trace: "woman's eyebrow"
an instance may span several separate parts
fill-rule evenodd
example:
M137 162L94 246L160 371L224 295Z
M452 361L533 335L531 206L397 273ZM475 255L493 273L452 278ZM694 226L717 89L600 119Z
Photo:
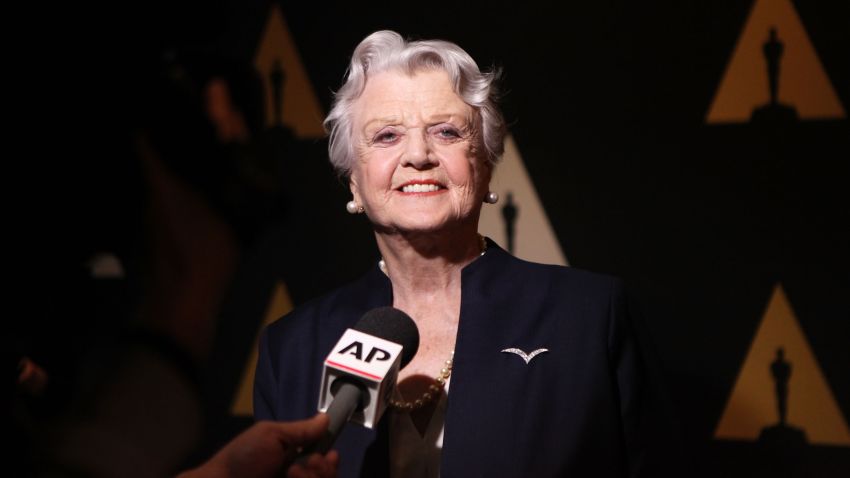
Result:
M368 130L376 126L381 126L391 124L396 124L400 122L397 116L390 116L377 118L372 119L365 123L363 129Z

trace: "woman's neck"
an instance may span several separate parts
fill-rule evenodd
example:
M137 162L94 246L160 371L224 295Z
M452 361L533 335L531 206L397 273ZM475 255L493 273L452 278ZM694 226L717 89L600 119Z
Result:
M432 233L418 234L396 233L376 233L377 242L385 264L385 271L392 283L395 301L407 302L411 300L418 301L429 297L438 298L446 295L459 293L460 289L461 270L481 254L481 238L477 232L477 225L474 227L460 228L453 233Z

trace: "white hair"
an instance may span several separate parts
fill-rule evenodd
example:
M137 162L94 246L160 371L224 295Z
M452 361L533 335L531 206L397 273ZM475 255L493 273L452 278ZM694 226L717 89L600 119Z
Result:
M497 105L497 90L495 82L499 71L482 72L471 56L454 43L442 40L406 41L396 32L385 30L370 34L355 48L343 86L336 92L333 106L323 124L329 135L329 158L337 172L343 176L349 176L356 156L355 145L353 140L352 113L354 104L364 90L370 75L395 69L411 74L423 69L441 69L446 71L456 93L477 112L480 118L480 140L485 152L487 161L494 163L498 161L504 150L503 140L506 132L505 121Z

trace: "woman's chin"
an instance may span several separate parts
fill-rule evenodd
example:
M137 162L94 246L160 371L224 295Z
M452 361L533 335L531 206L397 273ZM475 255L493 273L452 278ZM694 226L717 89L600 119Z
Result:
M406 221L405 223L396 225L394 229L400 233L407 235L414 234L439 234L451 230L445 223L438 223L422 221L421 222L413 221Z
M396 232L405 235L425 234L432 235L451 235L462 229L465 222L454 218L448 220L441 218L417 217L408 217L394 223L385 230Z

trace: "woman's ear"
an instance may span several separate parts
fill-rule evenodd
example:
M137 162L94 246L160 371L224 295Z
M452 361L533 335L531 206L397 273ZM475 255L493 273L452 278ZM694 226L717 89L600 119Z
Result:
M347 180L350 191L351 191L353 195L357 186L357 181L355 177L353 172L348 176Z
M490 161L485 155L478 161L481 161L481 165L480 172L482 178L481 180L485 189L489 187L491 181L493 176L495 166L494 162Z
M358 179L356 174L353 170L348 178L349 188L352 195L353 199L357 204L362 205L361 201L359 200Z

